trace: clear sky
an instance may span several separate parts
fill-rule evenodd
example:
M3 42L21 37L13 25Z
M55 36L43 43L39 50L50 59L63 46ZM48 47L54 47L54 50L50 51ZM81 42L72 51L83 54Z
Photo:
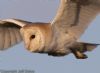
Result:
M35 71L35 73L100 73L100 57L99 59L100 51L100 46L98 46L95 50L91 52L87 52L86 54L87 54L89 58L85 60L81 60L75 59L75 57L71 54L67 56L63 57L55 57L49 56L45 54L37 54L31 53L25 49L23 43L21 43L11 48L6 51L2 52L0 50L0 69L7 69L5 70L14 69L18 69L16 70L23 69L30 69ZM25 20L35 22L51 22L54 17L56 13L57 8L59 4L59 0L0 0L0 19L12 18L16 18ZM85 41L95 43L99 43L100 45L100 15L98 15L96 19L92 22L90 26L83 35L80 39L83 41Z

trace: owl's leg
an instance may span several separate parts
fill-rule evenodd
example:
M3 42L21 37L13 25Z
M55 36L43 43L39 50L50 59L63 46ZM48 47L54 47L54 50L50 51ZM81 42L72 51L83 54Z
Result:
M70 48L71 51L77 59L84 59L88 58L87 55L86 55L74 48Z

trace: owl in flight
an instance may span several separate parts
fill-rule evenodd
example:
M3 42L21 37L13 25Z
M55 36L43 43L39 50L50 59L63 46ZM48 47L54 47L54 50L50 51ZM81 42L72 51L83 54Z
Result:
M4 19L0 20L0 50L5 50L10 47L22 41L23 39L26 49L29 51L35 53L47 53L48 55L55 56L63 56L67 55L71 53L78 59L86 59L87 57L87 55L83 52L94 50L92 49L96 48L99 44L90 43L79 41L78 40L84 32L94 18L99 14L100 10L100 0L60 0L60 5L59 5L57 13L53 21L49 23L40 23L42 22L35 23L22 20L18 19Z

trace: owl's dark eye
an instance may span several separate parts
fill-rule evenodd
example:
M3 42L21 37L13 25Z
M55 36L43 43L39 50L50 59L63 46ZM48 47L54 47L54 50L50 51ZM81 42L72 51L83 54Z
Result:
M34 39L35 37L35 35L31 35L30 39Z

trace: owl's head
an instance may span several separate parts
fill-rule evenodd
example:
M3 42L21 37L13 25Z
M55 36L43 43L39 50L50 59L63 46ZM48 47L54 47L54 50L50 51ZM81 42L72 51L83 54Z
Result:
M36 24L30 25L28 25L22 28L21 31L22 36L26 47L30 52L42 52L46 50L46 46L47 48L50 43L51 41L52 36L51 38L52 34L52 33L50 25L49 25L45 23L46 24L41 23L43 24L37 23Z

